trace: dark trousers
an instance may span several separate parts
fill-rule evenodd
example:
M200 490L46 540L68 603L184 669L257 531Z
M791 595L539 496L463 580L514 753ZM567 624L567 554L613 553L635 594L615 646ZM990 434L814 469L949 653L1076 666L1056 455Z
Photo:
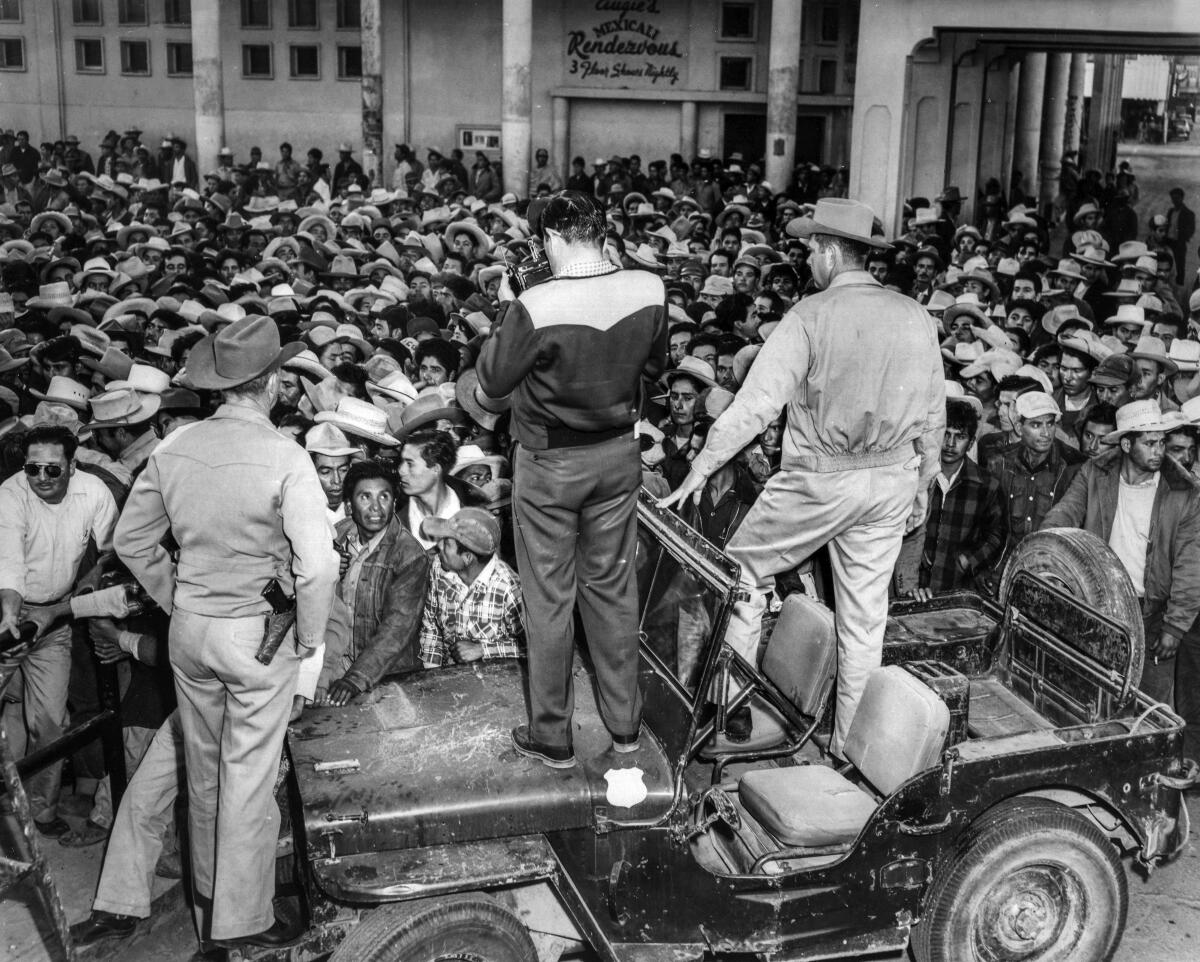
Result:
M597 680L600 713L611 734L634 735L640 726L642 702L637 680L639 663L638 600L636 578L636 503L641 475L639 445L631 435L592 445L536 451L518 447L514 468L513 511L516 558L524 599L529 671L530 733L535 740L555 747L570 744L573 707L574 606L578 606Z
M1187 724L1184 741L1184 755L1200 761L1200 633L1195 625L1181 641L1176 658L1175 689L1175 709Z
M1174 282L1178 285L1183 284L1185 280L1185 271L1188 246L1188 241L1172 240L1166 241L1170 247L1175 261L1174 268Z

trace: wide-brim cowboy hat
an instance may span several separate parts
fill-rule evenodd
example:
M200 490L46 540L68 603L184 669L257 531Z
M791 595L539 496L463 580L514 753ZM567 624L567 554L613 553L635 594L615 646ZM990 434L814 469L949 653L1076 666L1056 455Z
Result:
M342 397L334 410L318 411L313 419L318 423L329 423L339 428L349 436L363 438L374 443L389 447L396 447L401 441L386 430L389 426L387 415L377 407L369 402L354 398Z
M449 224L443 234L445 244L447 248L451 247L454 237L461 233L468 234L474 241L480 255L489 253L493 245L492 241L482 229L475 223L462 221Z
M1179 427L1187 421L1178 417L1178 412L1163 412L1157 400L1148 399L1130 402L1117 409L1116 429L1103 437L1104 444L1114 444L1127 434L1135 432L1167 432Z
M874 248L887 248L891 246L882 236L874 233L875 215L870 207L857 201L841 198L821 198L817 203L811 216L796 218L789 222L785 228L787 235L798 238L805 238L815 235L825 235L845 238Z
M461 408L449 405L439 391L428 391L419 395L417 399L398 411L393 408L388 414L388 427L400 441L422 428L435 424L440 420L449 420L455 423L463 423L467 416L465 411Z
M202 339L190 351L187 366L187 380L190 387L211 390L222 390L243 384L278 368L281 352L278 329L274 321L262 315L249 315Z
M688 355L681 359L678 366L674 369L665 373L661 380L669 388L674 380L683 377L688 377L708 387L715 387L719 386L708 363L698 358Z
M130 387L119 387L92 398L93 420L84 425L84 430L124 427L142 423L150 419L160 409L161 397L157 394L143 394Z

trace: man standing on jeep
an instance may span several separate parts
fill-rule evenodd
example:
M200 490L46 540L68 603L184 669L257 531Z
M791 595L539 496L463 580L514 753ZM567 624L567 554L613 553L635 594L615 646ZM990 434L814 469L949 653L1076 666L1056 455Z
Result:
M571 733L573 702L574 607L578 605L598 684L600 712L618 752L637 749L642 703L637 681L639 652L636 570L636 503L641 480L640 447L635 433L643 372L656 377L666 356L668 320L665 288L660 278L649 272L620 270L604 258L605 214L589 196L564 190L529 217L541 237L554 277L513 297L506 280L501 289L502 308L477 364L481 390L495 398L512 393L512 433L519 445L514 460L513 510L516 558L525 600L530 704L530 722L512 730L515 749L552 767L569 768L575 764Z
M734 402L716 421L682 485L661 504L668 506L701 496L707 477L747 445L786 405L781 470L772 477L726 549L739 564L749 600L736 603L725 639L749 663L755 664L763 614L776 574L793 568L828 543L833 567L839 654L837 707L831 751L839 756L870 671L881 663L888 586L904 535L925 520L930 485L939 471L945 412L945 384L935 328L929 314L912 299L885 288L863 268L869 251L886 245L874 234L872 209L854 200L823 198L811 218L797 218L788 224L789 235L810 237L809 265L819 292L798 301L762 348ZM749 739L751 722L748 705L727 719L726 733L732 741Z

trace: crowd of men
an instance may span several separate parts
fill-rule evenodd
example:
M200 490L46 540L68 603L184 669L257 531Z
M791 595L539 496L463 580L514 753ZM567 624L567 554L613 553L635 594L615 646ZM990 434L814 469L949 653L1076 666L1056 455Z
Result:
M181 771L182 743L204 739L201 681L189 690L174 645L204 646L205 619L263 612L262 599L238 595L263 528L211 487L205 473L216 464L272 476L292 494L284 524L295 570L256 572L300 596L301 584L324 585L323 601L295 614L301 659L295 691L258 693L300 713L307 704L346 706L391 673L491 658L524 657L526 632L512 527L514 437L509 397L484 391L476 365L505 317L511 265L529 260L541 246L529 201L567 189L591 198L603 213L607 269L647 272L662 279L668 323L664 355L641 374L637 432L643 486L678 509L709 541L751 554L735 536L769 481L784 471L795 421L837 396L828 424L891 408L902 391L918 406L945 376L945 435L940 418L913 411L941 457L927 457L918 474L899 460L835 465L893 471L896 491L912 482L918 508L896 559L890 547L878 556L893 595L924 597L964 586L995 593L1004 561L1028 534L1048 526L1083 527L1101 537L1119 556L1143 607L1149 653L1143 686L1189 720L1189 742L1200 734L1200 489L1193 473L1200 433L1200 292L1183 284L1183 264L1195 225L1180 189L1142 237L1128 215L1132 178L1072 180L1062 213L1067 236L1052 250L1053 223L1026 206L983 198L978 225L961 222L961 193L953 187L907 206L903 234L885 239L878 223L816 230L849 242L833 261L814 243L814 204L843 190L836 172L804 164L778 191L742 156L575 158L565 179L540 148L523 197L503 192L498 171L482 152L469 170L457 152L397 147L390 185L370 184L348 143L331 171L318 148L304 165L280 144L277 161L251 149L248 164L224 149L218 168L199 174L181 138L169 133L153 152L135 130L109 134L94 161L75 138L33 149L27 134L0 135L0 631L36 624L40 638L5 697L7 727L26 752L49 742L98 707L96 663L120 665L126 756L141 809L115 813L96 752L83 751L72 762L77 787L96 785L91 814L73 830L59 812L61 763L29 780L38 830L69 845L93 844L114 835L86 941L127 932L149 912L149 872L176 872L166 825L183 776L194 808L216 807L214 771ZM852 342L800 331L803 301L829 287L850 283L896 316L896 341L881 347L895 358L935 329L941 369L795 384L779 359L796 351L851 364ZM767 599L828 539L785 531L788 501L741 539L770 547L753 574L759 606L745 615L740 647L752 656ZM200 531L223 547L222 576L201 578L172 559L187 555L188 529L164 539L163 508L181 500L202 509ZM854 592L838 598L843 636L855 633ZM730 739L748 738L748 711L730 719ZM888 423L859 440L895 446ZM221 890L220 867L199 880L201 892ZM903 528L913 496L900 497L892 513ZM222 788L222 805L255 804ZM484 389L505 380L483 363ZM755 365L773 336L783 347ZM262 377L278 376L275 393L263 394ZM253 657L224 669L252 673ZM179 721L176 695L195 709Z

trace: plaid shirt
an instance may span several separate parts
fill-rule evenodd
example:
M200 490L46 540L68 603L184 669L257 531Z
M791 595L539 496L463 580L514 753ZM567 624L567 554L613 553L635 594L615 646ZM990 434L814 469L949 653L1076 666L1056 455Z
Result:
M919 573L919 586L944 591L973 586L973 575L990 567L1002 554L1007 534L1007 521L1002 504L1000 487L996 480L983 474L976 463L966 458L946 494L936 482L931 488L929 513L925 528L924 546ZM957 556L965 554L970 567L964 572L958 567Z
M518 577L512 568L494 556L469 587L455 573L444 570L439 557L435 558L430 573L430 586L426 597L420 632L420 656L425 668L440 667L452 658L454 644L460 640L480 644L483 659L520 657L523 653L522 599Z
M1061 499L1085 459L1080 453L1055 440L1045 461L1035 469L1028 464L1021 441L1017 441L1003 448L990 458L985 471L999 483L1003 499L1007 499L1008 526L1009 536L1006 551L1011 551L1026 535L1038 529L1050 508Z

